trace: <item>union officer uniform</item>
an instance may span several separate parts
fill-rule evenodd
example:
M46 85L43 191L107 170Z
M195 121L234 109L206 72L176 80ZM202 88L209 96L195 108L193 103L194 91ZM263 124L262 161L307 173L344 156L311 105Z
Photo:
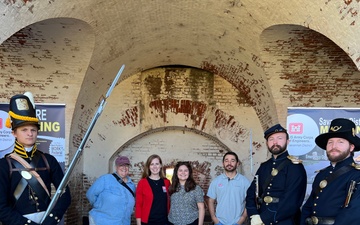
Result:
M50 202L51 188L51 182L57 189L63 177L63 172L61 167L55 158L49 154L39 151L35 142L39 127L39 123L36 117L34 101L31 93L27 93L13 96L10 101L10 105L9 116L6 122L6 126L12 129L14 135L16 135L13 153L8 154L0 160L0 224L7 225L32 225L39 224ZM42 224L45 225L54 225L59 223L71 201L69 189L67 189L61 196L52 210Z
M306 190L306 172L301 161L289 155L286 149L287 143L284 146L284 151L276 155L272 154L271 158L265 162L262 163L256 173L255 177L247 191L246 203L246 207L248 215L251 219L251 225L263 224L268 225L276 224L283 225L290 225L299 224L300 216L300 208L303 202ZM277 133L286 133L286 143L288 142L288 135L286 129L278 124L265 131L264 136L267 141L270 136Z
M310 225L314 224L325 225L325 224L329 225L333 224L340 225L355 225L360 224L360 192L359 188L360 176L360 171L357 164L354 163L353 154L349 152L349 156L339 162L331 162L329 166L319 171L315 178L312 187L312 191L302 209L301 222L302 225L306 224ZM356 151L360 150L360 138L355 135L356 125L348 119L339 118L332 120L328 133L320 134L315 140L316 144L325 151L329 138L341 138L346 139L349 143L353 145L353 151Z

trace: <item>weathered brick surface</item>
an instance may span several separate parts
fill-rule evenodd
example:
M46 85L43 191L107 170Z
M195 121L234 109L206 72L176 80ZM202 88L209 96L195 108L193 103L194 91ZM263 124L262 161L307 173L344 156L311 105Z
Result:
M108 99L108 106L97 122L107 129L95 129L94 134L90 136L91 143L84 156L83 173L92 181L102 174L113 170L113 161L118 154L128 155L133 163L131 174L136 184L140 178L143 166L148 156L152 154L159 154L163 159L165 167L172 167L176 161L184 160L193 162L194 170L198 171L196 179L206 192L211 180L222 172L222 158L226 151L235 151L239 156L242 163L240 170L251 180L251 169L249 153L251 147L254 154L254 163L256 164L266 159L266 150L257 142L263 142L261 131L257 129L257 137L251 137L253 126L261 127L259 123L254 123L251 118L256 114L244 101L237 89L220 77L207 72L192 68L172 67L168 68L159 68L139 73L119 84L113 94L117 97ZM133 89L137 90L137 95L133 92L132 98L125 104L117 100L129 95L125 90L130 85L140 85ZM108 167L96 168L85 162L96 162ZM188 82L192 79L194 73L198 79L195 88L193 82ZM105 118L114 118L111 123ZM255 141L250 144L250 138ZM140 78L141 82L137 82Z
M360 73L347 54L330 40L322 35L309 29L298 26L276 26L268 29L263 33L264 47L264 59L268 65L265 70L272 88L275 101L285 106L302 107L357 107L360 101L358 90L360 86L358 79ZM282 118L286 118L286 107L281 107L281 112Z
M357 107L360 99L358 78L360 65L359 40L359 6L358 1L229 1L173 1L167 2L153 1L141 4L137 1L105 1L83 0L43 1L7 0L0 2L0 101L7 102L12 95L26 91L33 91L37 102L66 103L66 157L71 159L75 152L109 85L122 64L126 64L126 68L88 142L83 155L74 172L71 183L74 200L67 215L67 224L80 224L81 217L87 214L88 206L83 194L96 177L111 170L113 158L119 153L129 154L136 165L132 174L138 180L142 163L149 154L155 152L165 156L167 164L171 165L174 159L191 158L197 169L206 167L211 175L197 181L206 184L221 171L220 161L224 151L230 150L238 153L242 162L242 172L250 179L257 167L267 156L262 134L263 130L277 122L286 123L287 107L299 106L320 107ZM182 138L171 138L179 132L184 132ZM192 139L197 140L195 146L190 146ZM190 149L177 149L185 144ZM93 163L101 166L100 170L94 167Z

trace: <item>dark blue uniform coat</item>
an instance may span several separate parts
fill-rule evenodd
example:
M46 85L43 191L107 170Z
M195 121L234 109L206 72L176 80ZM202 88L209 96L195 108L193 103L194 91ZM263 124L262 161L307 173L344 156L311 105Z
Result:
M261 203L260 208L257 210L255 199L255 192L256 188L255 179L253 181L247 191L246 204L247 213L249 217L258 213L265 225L273 224L288 225L299 224L300 208L303 202L305 196L307 180L306 172L304 168L303 164L295 164L291 162L287 163L285 167L276 175L265 189L265 194L262 189L266 179L271 175L273 168L278 168L280 164L286 160L291 160L286 157L289 155L287 151L275 158L274 157L261 164L256 174L259 178L259 197L264 193L264 196L269 196L279 198L279 203Z
M0 221L5 225L22 225L26 224L31 225L38 224L33 222L29 223L28 219L22 216L23 215L37 212L37 208L41 211L46 211L48 205L45 205L42 201L38 201L39 205L37 206L29 197L29 186L27 186L16 202L14 195L15 190L22 177L18 171L13 171L10 175L10 170L8 162L5 157L0 160ZM41 177L50 193L51 193L51 184L52 182L57 189L63 177L63 172L61 167L55 158L49 154L43 153L47 160L51 171L47 170L37 171ZM67 188L66 192L60 197L54 208L44 222L43 225L53 225L58 224L58 222L62 217L70 204L71 200L69 189ZM46 167L44 160L40 157L36 168L42 168ZM30 159L26 158L25 161L30 162Z
M313 191L319 187L320 182L333 173L343 167L354 163L352 157L350 157L341 162L337 163L335 167L331 165L320 171L315 178L312 187L312 191L302 209L301 224L304 225L306 218L313 216L322 217L331 217L336 219L334 225L355 225L360 224L360 184L359 186L360 178L360 171L354 168L338 177L330 183L317 194ZM355 187L357 190L353 193L348 207L344 208L345 199L347 195L351 180L358 182Z

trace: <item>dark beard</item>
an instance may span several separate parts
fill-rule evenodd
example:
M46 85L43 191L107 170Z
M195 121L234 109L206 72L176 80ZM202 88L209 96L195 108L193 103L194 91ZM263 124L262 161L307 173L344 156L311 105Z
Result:
M226 168L228 167L226 167L224 168L226 172L232 172L236 170L238 168L234 167L230 170Z
M337 156L332 156L328 153L330 152L326 152L328 159L332 162L336 162L334 163L342 161L348 157L350 153L350 147L347 151L343 152ZM334 149L330 150L333 151L334 151Z
M286 151L287 147L286 143L284 146L276 145L274 145L270 147L268 147L268 150L274 155L279 155L284 152Z

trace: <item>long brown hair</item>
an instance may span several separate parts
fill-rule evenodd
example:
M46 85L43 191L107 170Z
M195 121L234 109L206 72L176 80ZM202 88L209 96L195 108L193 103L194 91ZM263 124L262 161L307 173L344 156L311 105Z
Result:
M160 178L164 178L166 177L163 169L163 166L161 157L158 155L154 154L150 156L149 156L145 164L144 169L142 174L142 178L145 178L150 176L151 175L150 166L151 162L155 159L157 158L159 161L161 166L160 173L159 171Z
M173 173L171 186L169 187L169 191L170 195L180 190L180 183L179 179L177 175L178 170L180 166L184 165L188 168L189 172L189 176L186 181L184 187L186 192L188 192L195 189L196 185L196 183L193 177L193 172L192 167L190 163L186 161L181 161L177 163L174 169L174 173Z

